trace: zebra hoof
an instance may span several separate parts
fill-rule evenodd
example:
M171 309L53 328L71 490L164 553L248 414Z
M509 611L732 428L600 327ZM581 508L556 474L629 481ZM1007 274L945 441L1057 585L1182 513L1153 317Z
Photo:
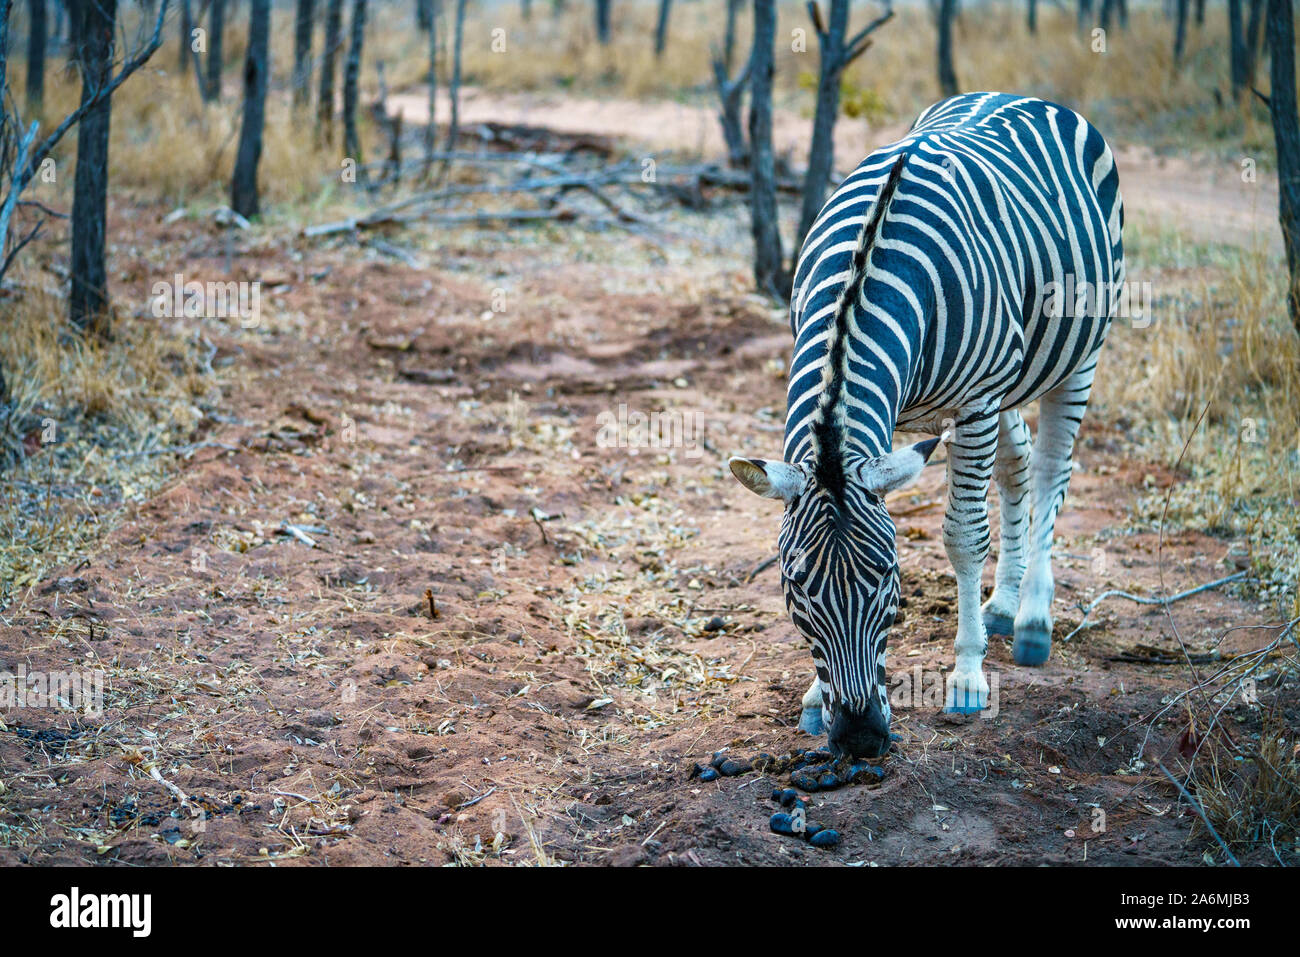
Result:
M798 729L810 735L817 736L825 734L825 730L821 706L813 708L803 708L799 722Z
M1041 666L1047 661L1051 648L1051 627L1046 623L1016 627L1013 645L1013 659L1017 665L1032 667Z
M1010 616L986 610L983 614L983 624L987 635L1009 637L1014 635L1014 619Z
M956 714L975 714L988 708L988 686L982 675L978 673L971 675L961 675L954 673L950 678L947 685L945 712Z

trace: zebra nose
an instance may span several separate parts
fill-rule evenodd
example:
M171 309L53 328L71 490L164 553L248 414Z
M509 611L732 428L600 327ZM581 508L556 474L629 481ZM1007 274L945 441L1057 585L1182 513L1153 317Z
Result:
M842 708L835 713L828 736L830 749L833 754L850 756L856 758L873 758L882 757L889 751L890 743L889 724L878 703L873 701L865 710Z

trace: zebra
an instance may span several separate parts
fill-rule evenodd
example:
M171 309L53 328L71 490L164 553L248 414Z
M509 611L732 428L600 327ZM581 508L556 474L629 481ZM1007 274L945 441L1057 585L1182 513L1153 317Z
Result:
M1019 666L1042 666L1051 652L1053 581L1051 559L1054 525L1070 479L1073 446L1089 396L1098 356L1123 284L1122 203L1113 153L1096 129L1074 111L1033 97L973 92L941 101L922 112L905 137L870 154L828 199L804 242L795 275L790 317L793 340L783 461L732 457L729 469L748 490L786 503L778 541L782 586L791 620L811 646L816 676L803 701L802 730L828 736L832 753L880 757L890 748L890 712L885 673L887 637L900 603L896 532L883 497L915 480L941 441L947 445L947 503L943 543L955 573L958 606L953 669L946 683L945 710L972 714L989 706L983 663L989 634L1013 636L1013 658ZM981 607L981 573L990 548L987 492L991 477L997 480L1001 522L994 591ZM1034 443L1019 408L1039 402L1039 422ZM895 430L938 436L892 450Z

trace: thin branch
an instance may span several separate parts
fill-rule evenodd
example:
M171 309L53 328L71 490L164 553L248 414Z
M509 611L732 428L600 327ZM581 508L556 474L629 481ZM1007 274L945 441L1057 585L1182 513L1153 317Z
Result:
M1066 641L1085 628L1084 623L1089 615L1106 599L1112 597L1122 597L1142 605L1166 605L1173 602L1179 601L1216 587L1243 579L1247 576L1247 572L1242 571L1232 575L1207 583L1169 597L1151 597L1139 596L1120 590L1109 590L1100 595L1084 609L1083 619L1077 627L1061 640Z
M1225 841L1221 838L1198 803L1185 788L1168 770L1160 761L1155 761L1156 766L1175 786L1181 794L1193 808L1234 867L1241 867L1240 863L1232 853Z

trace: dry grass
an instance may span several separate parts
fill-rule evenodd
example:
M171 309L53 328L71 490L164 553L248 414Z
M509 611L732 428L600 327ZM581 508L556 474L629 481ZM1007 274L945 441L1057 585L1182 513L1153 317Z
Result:
M0 325L0 359L11 385L11 412L3 421L0 540L12 544L0 551L0 605L8 603L54 568L74 562L131 503L143 501L173 470L155 451L189 439L202 414L197 407L212 385L199 339L146 323L119 323L119 333L108 343L79 338L61 320L67 309L62 297L42 290L40 273L29 269L18 274L25 293L6 308L6 321Z
M1300 754L1293 739L1294 733L1275 712L1264 716L1262 730L1244 745L1244 760L1218 741L1205 747L1192 780L1195 785L1195 796L1218 835L1237 853L1256 847L1266 848L1279 863L1283 863L1282 851L1294 852L1300 844ZM1203 833L1205 829L1198 820L1197 826Z

